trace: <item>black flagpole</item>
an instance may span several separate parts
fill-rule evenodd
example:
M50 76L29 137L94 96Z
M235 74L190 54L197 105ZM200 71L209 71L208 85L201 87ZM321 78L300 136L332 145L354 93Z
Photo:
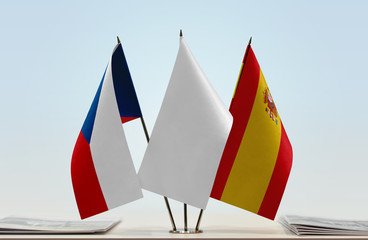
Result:
M203 231L199 230L199 226L201 221L202 215L204 210L202 209L200 210L200 214L199 214L196 226L194 231L188 231L187 220L187 205L188 204L184 203L184 233L189 233L187 232L196 233L200 233ZM181 28L180 31L180 35L179 33L180 38L184 36L183 35Z
M171 210L168 200L166 196L164 196L165 203L170 217L171 222L173 229L173 231L177 231L175 223ZM148 144L150 140L146 125L142 113L142 116L140 117L142 125L145 135ZM120 40L118 36L117 37L118 44L120 44Z
M187 204L184 203L184 232L187 232L188 231L187 216Z
M199 228L202 216L204 210L202 209L201 208L198 218L197 223L195 229L195 231L199 231Z
M184 203L184 232L187 232L188 231L187 218L187 205L188 204ZM181 39L183 37L182 30L181 28L180 30L180 34L179 35Z

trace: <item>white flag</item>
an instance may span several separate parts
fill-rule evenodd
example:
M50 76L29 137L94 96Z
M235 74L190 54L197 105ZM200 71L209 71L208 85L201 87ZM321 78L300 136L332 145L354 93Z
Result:
M143 188L145 189L199 208L205 209L210 195L218 167L232 124L232 119L231 115L211 85L182 37L181 36L179 50L176 61L166 93L138 174Z

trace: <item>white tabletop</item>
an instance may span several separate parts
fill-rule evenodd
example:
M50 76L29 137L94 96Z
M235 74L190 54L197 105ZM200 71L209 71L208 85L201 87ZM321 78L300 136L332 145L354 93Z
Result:
M214 214L216 215L206 214L203 217L200 229L204 232L197 234L175 234L169 233L171 226L168 216L165 214L151 214L146 216L143 214L128 214L122 217L122 221L116 226L108 232L101 234L76 234L62 235L56 234L52 235L8 234L0 234L0 239L151 239L149 238L161 239L185 238L198 239L288 239L368 239L368 236L353 237L351 236L306 236L300 237L295 235L282 227L277 221L271 221L255 215L246 214L242 215ZM194 228L197 216L192 216L188 221L188 226ZM182 228L182 218L177 215L176 222L178 228Z

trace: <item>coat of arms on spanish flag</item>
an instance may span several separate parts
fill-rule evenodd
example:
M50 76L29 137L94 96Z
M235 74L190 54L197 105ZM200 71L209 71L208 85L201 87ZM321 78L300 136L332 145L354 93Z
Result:
M277 211L288 179L292 164L292 148L269 90L262 72L250 44L249 44L246 51L234 95L229 110L233 117L233 125L226 144L218 170L212 191L211 197L257 214L270 219L274 219Z

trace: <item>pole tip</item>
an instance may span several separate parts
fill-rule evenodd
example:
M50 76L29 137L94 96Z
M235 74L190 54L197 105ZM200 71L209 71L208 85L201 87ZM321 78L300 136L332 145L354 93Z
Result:
M250 45L252 40L252 38L251 36L248 44L249 45Z
M118 36L117 35L117 39L118 45L120 42L120 40Z
M183 36L182 31L182 29L180 29L180 37L182 37Z

